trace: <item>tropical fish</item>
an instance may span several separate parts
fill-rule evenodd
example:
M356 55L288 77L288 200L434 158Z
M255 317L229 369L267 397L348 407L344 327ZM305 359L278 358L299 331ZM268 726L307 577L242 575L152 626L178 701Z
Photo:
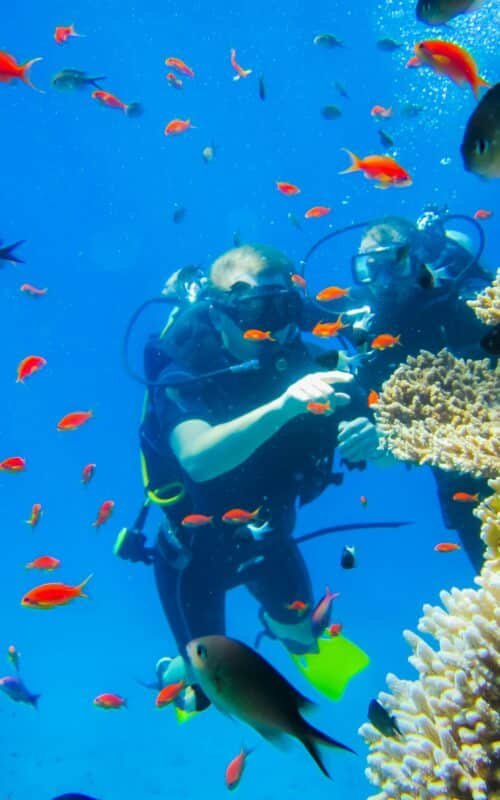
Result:
M214 158L216 154L216 149L213 144L205 147L202 151L202 157L205 163L211 162Z
M19 364L17 368L17 375L16 382L24 382L25 379L46 366L47 362L44 357L31 355L23 359Z
M98 511L97 518L92 524L96 528L101 526L109 519L112 514L115 504L113 500L105 500L101 505Z
M394 141L391 136L390 136L382 129L378 129L378 134L381 144L386 148L392 147L394 145Z
M82 591L91 579L93 575L90 575L80 584L76 586L71 586L61 583L51 583L43 584L31 590L22 598L21 605L42 610L49 610L58 606L66 605L78 597L85 598L89 597Z
M343 569L353 569L356 565L356 552L354 546L344 546L341 556L340 564Z
M294 286L301 288L301 289L306 290L307 286L307 283L303 276L299 274L292 274L291 277L291 282L292 282Z
M60 560L51 556L40 556L27 564L25 569L37 569L47 571L52 571L56 569L60 566Z
M182 89L183 85L183 81L177 76L173 72L169 72L166 76L166 80L171 87L178 90Z
M29 71L33 64L42 60L40 56L21 65L18 64L13 56L4 51L0 51L0 83L9 83L16 79L18 79L37 91L42 91L33 85L29 77Z
M294 601L286 605L287 610L297 612L298 615L303 615L309 608L308 604L303 601L299 600L294 600Z
M481 209L476 210L473 215L474 220L485 220L491 218L493 215L493 211L481 208Z
M10 245L2 246L2 241L0 238L0 261L5 261L12 264L19 263L26 263L14 253L14 250L25 242L25 240L20 240Z
M349 155L352 163L348 168L338 174L345 174L356 171L363 171L366 178L372 179L378 182L375 188L386 189L390 187L401 188L405 188L412 185L412 181L410 176L406 170L393 159L384 155L369 155L361 159L353 153L345 148L341 148Z
M47 293L48 289L46 288L41 289L27 283L25 283L20 286L20 291L34 298L37 298L43 296Z
M468 120L461 146L461 152L465 169L485 178L500 178L500 83L498 83L486 93Z
M270 331L265 331L258 329L247 329L242 333L244 340L255 341L263 341L265 340L273 342L277 341L272 336Z
M324 774L329 776L319 751L320 744L353 752L350 748L331 738L311 725L301 716L300 711L313 705L303 696L267 661L245 644L223 636L207 636L191 641L187 646L187 654L197 682L205 694L219 710L238 718L253 727L266 739L277 743L285 735L293 736L303 744Z
M341 623L333 623L328 627L328 631L329 635L333 638L337 636L339 636L342 631L343 627Z
M349 99L349 95L347 91L345 86L340 82L335 80L332 84L332 86L336 89L340 96L346 99Z
M332 34L328 33L324 33L315 36L313 40L313 44L323 47L327 49L332 49L336 47L342 47L344 46L342 41Z
M404 103L401 109L401 115L405 117L410 119L415 118L423 111L423 107L413 103L408 102Z
M168 57L165 61L165 65L171 68L175 69L182 74L187 77L194 78L196 73L182 60L178 58L174 57Z
M222 517L222 521L230 524L241 525L247 524L252 520L257 518L262 507L259 507L252 512L239 508L234 508L224 513Z
M42 505L39 503L34 503L31 512L30 519L26 521L30 526L34 528L40 520L42 513Z
M394 336L390 334L380 334L373 339L370 345L371 348L381 351L386 349L391 348L397 345L401 345L400 339L400 335Z
M124 698L114 693L103 693L95 698L93 702L94 705L105 710L117 710L121 708L126 707L127 703Z
M304 215L305 219L314 218L320 218L327 215L332 211L331 207L319 206L313 206L306 211Z
M169 684L162 688L156 697L155 704L157 708L163 708L172 703L181 693L185 685L185 681L181 680L177 682Z
M101 88L98 82L105 80L106 76L91 77L84 71L74 69L66 68L57 73L52 79L52 85L57 89L65 91L80 90L90 85L98 89Z
M5 459L0 462L0 471L13 472L20 472L25 470L26 466L26 460L19 456L13 456Z
M179 135L185 132L195 126L192 126L190 119L183 120L181 119L173 119L165 126L164 132L166 136Z
M406 67L430 66L436 73L445 75L458 85L465 83L469 84L476 98L479 98L479 90L481 86L491 86L488 82L479 76L476 63L468 51L454 43L441 40L425 40L416 44L414 48L416 55L407 62Z
M174 224L178 224L185 218L187 213L187 209L179 204L175 204L173 213L172 214L172 220Z
M371 389L368 395L367 402L368 407L370 408L378 403L380 398L379 397L379 393L375 390Z
M363 495L361 495L359 499L360 499L360 504L364 507L366 507L368 503L367 497Z
M340 314L336 321L326 322L319 321L312 330L312 334L321 338L330 338L336 336L341 329L348 327L342 323L342 314Z
M19 673L20 667L20 661L21 655L15 646L16 645L9 645L7 652L7 659Z
M84 38L84 36L76 32L75 28L73 24L67 26L56 26L54 33L54 39L58 45L66 43L70 37Z
M292 212L288 212L287 214L287 218L291 225L298 230L302 230L302 226L300 221L296 215Z
M376 105L371 108L370 115L373 117L390 118L393 114L392 107L384 107L380 105Z
M479 502L479 493L474 494L466 493L468 492L458 491L453 494L452 499L457 502L468 503L474 503Z
M429 25L444 25L453 18L459 15L475 11L483 5L484 0L418 0L416 10L416 15L418 20Z
M316 296L316 300L322 302L328 302L340 299L349 295L350 288L343 288L335 286L329 286L319 292Z
M311 619L313 636L316 638L327 628L330 623L333 601L340 596L339 593L332 593L328 585L326 586L325 593L312 612Z
M322 107L320 112L323 118L327 120L332 120L337 119L343 115L341 109L334 105L327 105Z
M258 87L258 94L261 101L265 101L267 97L267 90L265 82L263 76L259 76Z
M311 401L307 403L306 408L310 413L317 415L328 415L334 412L329 401L323 402L319 402Z
M394 52L402 47L402 43L398 42L391 38L382 38L377 41L377 45L378 49L384 52Z
M213 516L209 516L202 514L188 514L181 520L181 524L185 527L198 527L203 526L209 524L213 524Z
M386 736L402 735L400 730L398 727L395 717L390 715L386 710L376 699L372 699L368 708L368 717L370 721L379 732Z
M72 431L79 428L90 419L94 416L92 411L77 411L75 412L71 412L61 418L57 424L57 430L62 431Z
M236 789L241 780L246 763L246 759L251 753L253 749L242 748L239 754L231 760L226 769L225 774L225 779L226 787L230 790Z
M435 552L445 553L457 551L461 549L461 547L459 544L447 542L442 542L435 545L434 550Z
M276 186L279 192L285 195L290 196L296 195L301 192L300 188L294 184L282 181L277 181Z
M41 694L32 694L18 676L6 676L1 678L0 679L0 691L2 691L11 699L15 702L22 702L36 707Z
M252 69L245 69L241 67L238 63L236 59L236 50L233 48L231 48L230 53L230 59L231 65L237 74L232 79L236 81L242 78L246 78L252 73Z
M143 108L139 103L135 102L127 104L122 101L116 96L109 92L99 89L92 92L91 97L100 103L100 104L112 109L124 111L128 117L139 117L143 112Z
M81 483L87 484L91 481L95 473L96 467L96 463L89 463L83 468L81 476Z

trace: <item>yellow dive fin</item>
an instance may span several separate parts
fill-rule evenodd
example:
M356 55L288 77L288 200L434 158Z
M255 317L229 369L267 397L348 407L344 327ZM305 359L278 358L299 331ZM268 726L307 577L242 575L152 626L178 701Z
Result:
M340 699L352 678L368 666L370 662L369 656L358 646L343 636L339 635L334 637L320 638L316 641L320 652L302 655L291 655L299 670L308 682L321 693L331 700L336 701Z

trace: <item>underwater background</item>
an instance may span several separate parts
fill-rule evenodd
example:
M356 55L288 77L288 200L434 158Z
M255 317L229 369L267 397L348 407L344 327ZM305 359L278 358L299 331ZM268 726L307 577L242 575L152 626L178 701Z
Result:
M27 239L20 252L26 264L6 265L1 274L0 456L24 455L29 467L21 475L0 474L2 553L0 564L0 657L14 643L22 655L22 676L31 691L42 693L38 711L0 695L0 800L47 800L65 791L85 792L102 800L217 797L225 794L224 768L242 744L256 746L239 791L242 798L364 798L376 791L364 778L366 747L356 731L366 719L368 703L385 685L386 672L413 679L401 630L414 627L424 602L437 603L440 589L472 585L473 572L462 550L442 558L432 550L436 541L454 539L442 523L432 476L427 468L374 468L347 473L343 483L300 511L297 534L334 524L403 519L413 523L405 528L332 534L303 545L318 599L327 584L341 595L334 605L334 621L371 656L371 666L353 680L339 704L320 698L303 680L279 644L265 640L261 652L301 690L321 705L313 722L358 752L325 754L334 782L325 780L300 744L285 754L212 709L179 726L171 709L156 711L154 695L136 680L153 680L155 660L176 650L159 604L151 568L120 561L111 553L117 531L133 522L142 501L137 432L143 392L124 372L120 349L128 319L140 302L157 294L172 271L189 263L206 267L238 237L275 245L299 262L311 244L330 229L390 213L416 218L429 201L467 215L482 207L499 212L497 184L484 182L463 170L459 149L465 123L475 104L472 94L427 70L405 70L414 42L437 33L416 21L413 2L248 3L79 0L66 2L28 0L3 8L0 46L21 61L43 55L30 76L45 95L20 84L2 86L0 233L5 242ZM377 102L396 111L382 126L397 143L389 150L411 172L414 186L404 191L377 191L358 175L337 175L347 164L344 146L361 155L383 151L369 110ZM76 585L92 572L90 599L44 615L20 607L21 596L40 580L22 567L42 553L53 553L64 562L57 578ZM499 3L487 2L477 14L460 17L438 34L470 48L487 80L498 80L500 29ZM125 100L143 103L144 115L137 120L98 106L87 92L57 92L49 82L65 66L108 77L102 86ZM311 286L351 283L349 260L359 241L354 233L335 240L310 261ZM258 628L257 605L243 588L228 597L228 634L252 644ZM173 54L194 67L197 77L177 92L166 84L164 59ZM31 352L46 357L47 367L27 384L15 383L16 365ZM59 434L55 425L64 413L91 408L95 417L79 431ZM497 216L483 224L488 239L483 264L496 269L500 236ZM117 692L128 699L127 710L103 714L91 702L101 692ZM325 219L302 220L300 231L286 218L318 203L333 207ZM73 23L84 36L58 48L53 39L54 26ZM163 135L164 126L173 117L190 118L195 128L174 139ZM91 526L101 503L109 498L116 502L113 518L98 530ZM229 56L231 46L253 75L234 83ZM357 568L342 571L339 556L345 544L357 546ZM334 33L346 46L328 50L312 44L321 32ZM23 281L48 288L47 296L33 301L18 290ZM285 199L275 189L277 179L299 184L303 194ZM34 530L25 524L34 502L43 503L44 517ZM375 42L389 36L403 44L395 53L380 52ZM87 487L79 480L84 464L96 462L96 475ZM319 110L330 103L339 106L343 116L325 121ZM405 102L423 107L417 119L400 114ZM215 158L205 164L201 150L212 144ZM153 537L160 513L152 513L147 532ZM180 223L171 219L177 205L187 210ZM259 99L258 76L264 76L266 100ZM334 81L344 85L350 97L340 97ZM0 674L12 673L5 659Z

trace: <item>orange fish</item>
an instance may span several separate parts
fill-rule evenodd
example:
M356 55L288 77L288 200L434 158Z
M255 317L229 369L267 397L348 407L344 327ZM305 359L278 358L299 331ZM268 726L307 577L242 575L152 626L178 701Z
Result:
M491 210L483 209L478 209L474 214L473 216L475 220L485 220L490 218L493 216L493 212Z
M296 600L286 606L287 610L296 611L298 615L302 616L309 608L308 604L300 600Z
M365 507L367 506L368 502L368 501L366 497L367 496L361 495L359 499L362 506Z
M385 350L385 349L394 347L396 345L401 345L400 339L400 335L395 337L390 334L381 334L374 338L371 343L371 348L381 351Z
M164 130L165 136L179 135L185 132L189 129L193 127L189 119L184 120L180 119L172 119L166 126Z
M75 412L71 412L60 419L57 425L57 430L62 431L71 431L79 428L93 416L93 411L77 411Z
M118 695L113 693L103 693L95 698L93 702L94 705L105 710L117 710L128 705L125 699Z
M45 295L49 289L45 288L41 289L27 283L25 283L20 286L20 291L27 294L32 297L39 297Z
M338 636L341 632L343 627L341 623L334 623L328 628L328 632L329 634L332 638Z
M309 412L318 415L327 415L333 412L329 401L323 402L317 402L311 401L307 403L306 408Z
M455 543L445 542L435 544L434 551L439 552L451 552L456 551L461 549L460 545Z
M331 207L319 206L315 206L310 208L305 212L304 217L308 219L309 218L320 218L327 215L332 211Z
M479 97L480 86L489 87L489 83L479 76L476 63L468 51L454 43L441 40L424 40L415 45L414 50L416 55L407 62L406 67L430 66L436 73L448 76L457 86L468 82L477 100Z
M48 571L51 571L58 568L61 562L58 559L51 556L41 556L26 565L26 569L36 569Z
M342 315L339 315L338 319L333 322L319 322L313 327L312 334L321 338L330 338L336 336L340 330L346 327L342 322Z
M276 340L271 335L271 331L265 331L258 329L247 329L243 334L243 338L250 341L262 341L266 340L268 341L275 342Z
M166 79L169 84L172 88L179 89L177 90L182 89L183 85L183 81L179 78L172 72L170 72L166 75Z
M380 105L374 105L369 114L373 117L390 118L393 114L392 107L384 107Z
M54 38L57 44L61 44L66 43L69 38L72 37L84 38L83 35L77 33L73 25L68 26L56 26L54 33Z
M251 754L252 750L250 749L242 748L241 752L231 760L226 769L225 774L225 779L226 787L230 790L236 789L240 782L242 777L246 762L246 758Z
M17 368L17 375L16 382L24 382L24 380L45 366L47 362L42 356L28 356L21 361Z
M27 607L44 610L48 610L59 606L66 605L78 597L87 598L88 596L82 591L87 584L91 579L93 575L89 575L80 585L75 586L71 586L61 583L49 583L38 586L31 590L22 598L21 605Z
M41 517L42 513L42 505L39 503L35 503L32 507L30 519L25 522L34 528L38 523Z
M453 500L457 502L468 503L472 503L479 502L479 493L472 494L465 492L455 492L452 497Z
M109 92L102 90L96 90L92 92L91 97L99 102L100 104L113 109L124 111L127 116L132 117L136 117L142 115L142 106L136 102L126 104L117 97Z
M301 275L297 274L292 274L290 279L293 285L298 287L304 290L308 287L306 281Z
M23 457L15 456L13 457L9 457L0 462L0 471L13 472L20 472L25 470L26 466L26 461Z
M165 60L165 65L176 70L187 77L194 78L196 73L182 60L174 57L170 57Z
M183 689L185 684L183 680L170 684L162 688L156 698L155 704L157 708L164 708L172 702L179 696Z
M236 51L233 47L230 51L230 58L231 64L233 68L237 73L237 75L233 77L233 80L238 80L241 78L246 78L252 73L252 69L244 69L237 63L236 56Z
M210 524L213 524L213 516L209 516L202 514L190 514L181 519L181 524L185 527L199 527Z
M316 296L316 300L323 302L328 302L342 298L348 296L350 290L349 288L345 289L338 287L334 286L330 286L320 291Z
M42 91L33 85L29 77L29 70L33 64L42 60L42 58L35 58L21 65L17 64L13 56L4 51L0 51L0 83L9 83L15 79L19 79L37 91Z
M277 181L276 186L279 192L287 196L293 196L298 194L302 191L299 187L291 183L282 181Z
M115 504L113 500L107 500L102 503L98 511L97 518L91 525L97 528L101 526L109 519L112 514Z
M375 405L379 402L379 394L376 390L372 389L369 393L367 400L367 404L369 408L373 407Z
M382 155L370 155L361 159L353 153L345 148L341 148L349 154L352 164L347 168L338 174L344 174L356 171L363 171L366 178L377 181L376 188L385 189L392 187L399 188L404 188L412 185L412 181L408 173L395 160L390 157Z
M90 463L84 467L82 471L81 478L81 483L88 484L94 476L96 468L96 463Z
M245 525L258 516L262 507L260 507L251 512L243 509L237 508L232 509L224 513L222 517L222 521L230 524L239 525Z

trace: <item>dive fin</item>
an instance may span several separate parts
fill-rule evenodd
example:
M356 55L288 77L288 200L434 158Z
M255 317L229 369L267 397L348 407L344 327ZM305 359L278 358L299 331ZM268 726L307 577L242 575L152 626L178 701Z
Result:
M331 638L319 638L317 642L319 649L319 653L308 653L300 656L292 654L292 658L299 670L308 682L318 691L332 701L340 700L352 678L369 665L371 659L362 649L341 635Z

